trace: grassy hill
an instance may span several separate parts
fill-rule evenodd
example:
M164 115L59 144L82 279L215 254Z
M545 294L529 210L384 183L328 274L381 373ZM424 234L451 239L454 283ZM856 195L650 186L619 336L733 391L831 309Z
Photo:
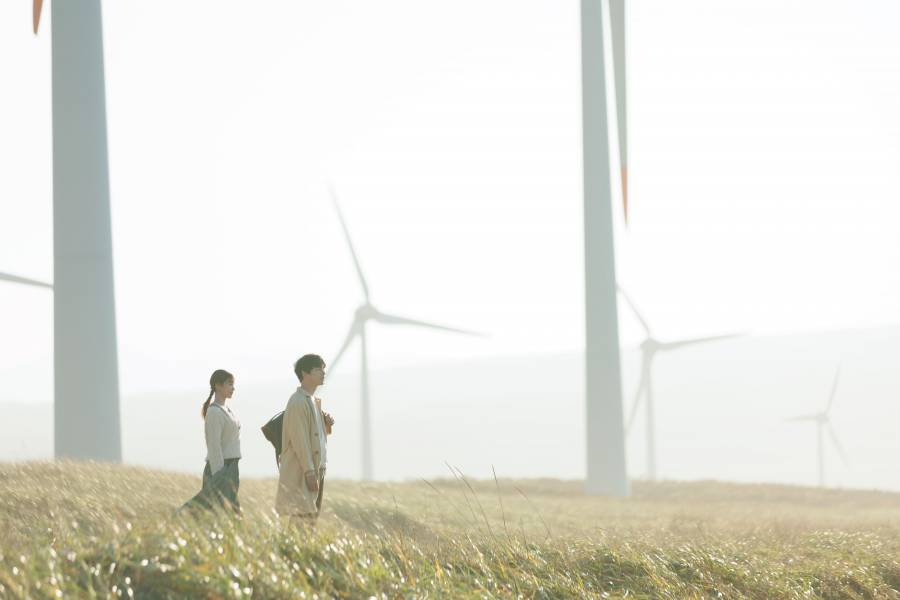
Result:
M199 477L122 466L64 463L0 463L0 597L57 598L240 598L571 598L641 597L664 598L900 598L900 494L719 483L635 483L632 499L585 497L580 482L551 480L470 481L459 477L428 481L367 484L345 481L327 481L324 515L315 529L295 529L278 522L273 510L274 480L243 480L240 494L245 513L240 520L213 513L196 520L176 515L173 510L199 489Z

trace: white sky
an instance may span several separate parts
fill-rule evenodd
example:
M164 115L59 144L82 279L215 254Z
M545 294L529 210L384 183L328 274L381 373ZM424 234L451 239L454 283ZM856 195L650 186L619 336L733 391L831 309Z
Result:
M335 2L120 0L103 4L113 223L122 390L125 395L160 389L204 388L211 369L229 368L245 381L268 381L288 375L291 360L305 351L334 354L362 295L325 190L334 181L376 305L388 312L488 332L485 340L398 328L371 328L373 369L478 356L566 351L583 346L579 9L576 1L543 0ZM616 202L618 274L662 338L744 331L758 333L865 327L898 323L900 190L900 5L892 1L648 1L628 3L631 226L625 231ZM0 4L0 270L48 280L52 277L49 5L39 37L31 35L31 3L24 0ZM0 284L0 400L51 401L51 299L45 291ZM637 343L640 331L627 313L621 318L623 343Z

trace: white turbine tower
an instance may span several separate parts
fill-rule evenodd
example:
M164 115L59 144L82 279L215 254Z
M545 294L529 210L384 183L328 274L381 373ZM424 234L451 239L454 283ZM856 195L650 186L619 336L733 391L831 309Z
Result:
M586 493L627 496L629 492L626 468L622 402L611 192L610 142L607 114L606 57L608 52L603 25L606 18L601 0L581 0L583 170L585 270L585 369L587 456ZM614 70L617 80L620 154L624 168L626 158L624 141L627 137L625 118L624 0L612 0L613 10L611 29L614 45L623 50L614 56ZM627 189L623 178L623 192Z
M350 344L358 337L361 345L361 415L362 427L361 446L362 478L367 481L373 479L373 456L372 445L367 342L366 335L366 324L370 321L390 325L409 325L469 335L481 336L481 334L384 313L373 306L370 300L369 288L362 270L336 196L333 190L330 190L334 207L336 211L349 249L351 254L364 296L364 302L357 308L346 338L329 366L332 371Z
M652 373L653 362L658 352L665 352L679 349L687 346L738 337L734 334L704 337L671 342L661 342L654 337L647 322L634 303L619 285L618 290L644 329L646 337L640 346L641 352L641 372L639 382L625 431L630 432L643 398L646 415L647 474L649 480L657 480L655 413Z
M6 274L4 281L54 288L54 382L55 456L119 462L121 457L118 374L108 172L102 28L100 0L53 1L52 8L53 221L54 241L54 280L52 285ZM43 0L33 0L33 29L37 33Z
M825 487L824 456L824 434L826 430L834 446L845 465L847 461L846 455L831 423L830 412L834 402L840 374L840 366L838 366L833 383L829 399L825 408L822 412L785 419L789 422L815 422L817 431L817 458L819 487Z

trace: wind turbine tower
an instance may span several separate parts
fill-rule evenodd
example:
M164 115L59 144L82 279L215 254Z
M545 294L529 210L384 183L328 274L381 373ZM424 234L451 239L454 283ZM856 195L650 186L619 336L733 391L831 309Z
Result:
M587 458L586 493L626 497L629 493L626 467L623 419L611 193L611 171L605 58L608 54L603 24L606 17L602 0L581 0L583 170L585 270L585 367ZM624 141L627 137L625 114L624 0L610 0L613 18L610 23L614 46L622 50L613 57L617 83L620 154L622 163L623 191L627 190Z
M52 1L53 222L54 240L54 426L55 457L121 462L120 416L108 169L102 25L100 0ZM37 34L43 0L33 0L33 28ZM1 278L17 283L52 287L45 283L8 275Z

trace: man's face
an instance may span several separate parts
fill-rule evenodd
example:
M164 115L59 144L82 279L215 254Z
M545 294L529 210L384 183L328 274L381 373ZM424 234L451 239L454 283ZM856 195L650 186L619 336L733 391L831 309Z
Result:
M306 380L311 384L316 386L320 386L324 384L325 378L325 371L324 367L316 367L306 374Z

